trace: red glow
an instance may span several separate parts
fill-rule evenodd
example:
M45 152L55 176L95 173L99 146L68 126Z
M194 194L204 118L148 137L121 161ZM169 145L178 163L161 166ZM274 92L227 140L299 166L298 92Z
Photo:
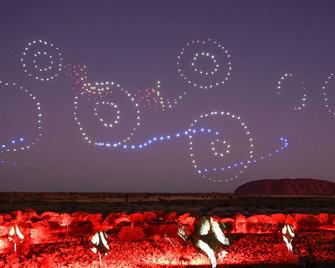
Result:
M102 255L102 263L108 267L143 267L203 265L210 265L209 260L194 247L191 242L185 242L177 236L178 224L186 224L192 233L196 218L188 214L179 215L174 212L166 214L152 211L129 214L123 213L111 213L106 216L81 212L59 214L54 212L45 212L39 215L33 211L19 212L0 215L0 267L13 267L20 264L24 267L99 267L99 258L90 250L92 246L90 240L97 231L106 232L108 245L110 249L107 255ZM250 216L238 215L228 218L214 217L217 221L225 223L230 227L226 234L232 244L224 249L229 253L225 257L218 260L218 264L296 264L307 258L319 263L335 262L335 255L333 250L335 246L335 215L323 213L318 215L304 214L288 214L254 215ZM288 251L282 237L282 228L286 223L293 226L295 234L293 242L293 252ZM17 252L13 252L13 242L9 238L10 230L14 225L18 225L25 239L17 238Z

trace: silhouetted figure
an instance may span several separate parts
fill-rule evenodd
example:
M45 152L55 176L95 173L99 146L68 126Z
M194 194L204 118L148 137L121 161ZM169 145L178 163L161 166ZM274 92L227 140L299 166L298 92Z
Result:
M99 256L99 267L102 267L102 260L101 256L102 254L107 255L107 254L110 249L107 240L107 235L102 231L98 231L93 235L91 239L91 242L93 245L92 249L91 247L92 252L97 253Z
M225 225L216 221L213 217L201 217L195 224L194 231L190 237L187 232L183 226L180 226L178 230L178 234L184 241L191 240L194 246L195 246L206 254L211 262L212 268L215 268L217 265L217 256L221 259L225 257L228 252L221 247L230 245L228 238L224 234Z
M292 246L293 239L295 235L294 230L292 226L286 223L282 229L283 240L285 243L289 251L293 252L293 244Z

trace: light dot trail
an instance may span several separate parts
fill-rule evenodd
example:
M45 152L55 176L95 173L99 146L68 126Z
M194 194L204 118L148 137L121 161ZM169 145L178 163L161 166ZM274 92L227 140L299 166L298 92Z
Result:
M216 132L211 129L199 128L201 129L189 129L182 131L169 135L160 135L152 137L148 139L141 143L122 143L124 144L105 142L95 142L94 145L98 147L107 148L119 149L124 151L141 150L158 143L163 143L168 141L172 141L176 139L187 138L192 139L194 135L203 133L204 134L214 135L218 138L220 136L219 132ZM288 147L288 139L281 136L280 141L280 147L266 154L260 156L256 158L234 162L227 164L221 167L211 168L206 168L198 169L198 166L194 165L194 167L198 174L203 174L204 179L208 173L222 173L225 171L237 169L242 167L242 172L238 173L243 174L245 169L249 167L247 166L253 165L262 160L265 160L284 150ZM221 182L226 181L228 183L229 179L217 179L207 178L214 182ZM231 181L239 176L236 175L230 178Z
M221 167L211 168L203 168L199 169L197 165L195 165L193 161L194 157L191 152L191 158L193 165L197 173L202 175L202 177L214 182L227 182L232 180L238 178L239 175L244 173L244 170L262 160L265 160L284 150L288 148L288 139L281 136L280 141L280 147L266 154L264 154L256 158L254 157L250 159L233 162L225 165ZM124 143L98 142L93 143L96 147L105 148L119 149L123 151L143 150L152 145L165 142L183 138L187 138L192 139L193 135L200 134L205 134L214 135L218 138L220 136L219 132L216 132L211 129L200 128L198 129L189 129L175 133L176 134L154 136L148 139L141 143ZM219 173L224 173L225 171L238 169L242 169L234 176L229 178L221 178L217 179L213 178L207 178L207 175L211 173L217 174L221 177L223 176ZM192 150L192 147L189 148Z
M335 116L335 110L330 107L329 102L329 98L327 93L327 89L329 82L333 80L334 78L334 73L331 73L324 82L322 86L322 94L325 108L326 108L328 112Z
M36 132L34 136L30 142L24 137L15 138L8 140L5 144L4 142L0 142L0 153L14 152L19 151L28 150L34 145L39 142L40 138L42 135L42 118L41 107L40 103L37 98L33 95L26 89L14 82L15 83L12 83L0 81L0 90L1 92L1 87L5 87L7 90L9 86L19 91L30 98L35 108L36 120L35 118L36 128Z
M283 89L285 82L286 84L288 79L289 80L296 79L296 76L294 74L290 73L285 73L280 79L277 83L276 91L277 95L281 95L282 87ZM292 108L296 111L300 111L304 109L306 107L307 97L306 89L303 81L301 82L300 82L302 93L302 95L299 101L300 103Z

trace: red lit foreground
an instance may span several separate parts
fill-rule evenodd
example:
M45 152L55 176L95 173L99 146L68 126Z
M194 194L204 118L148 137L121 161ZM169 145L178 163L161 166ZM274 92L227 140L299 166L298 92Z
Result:
M83 212L67 213L60 214L52 212L45 212L39 215L33 211L0 214L0 267L170 267L205 266L210 267L210 262L206 255L197 249L191 241L181 239L178 235L178 226L185 226L187 232L191 231L198 219L187 214L167 213L160 211L151 211L131 214L119 213L111 213L105 216ZM317 215L305 214L281 214L244 216L239 214L229 218L212 217L219 223L224 223L227 227L223 232L229 240L231 244L223 249L229 253L217 260L218 266L222 264L231 264L240 266L262 264L293 264L316 263L330 264L335 262L335 214L322 213ZM284 241L292 241L292 249Z

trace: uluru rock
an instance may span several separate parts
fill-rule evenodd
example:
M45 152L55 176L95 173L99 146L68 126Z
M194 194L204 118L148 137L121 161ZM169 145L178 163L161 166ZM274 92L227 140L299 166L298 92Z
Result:
M262 180L252 181L247 183L240 186L235 190L234 194L238 194L275 195L331 195L335 194L335 183L328 181L313 179L306 179L289 179L267 180Z

